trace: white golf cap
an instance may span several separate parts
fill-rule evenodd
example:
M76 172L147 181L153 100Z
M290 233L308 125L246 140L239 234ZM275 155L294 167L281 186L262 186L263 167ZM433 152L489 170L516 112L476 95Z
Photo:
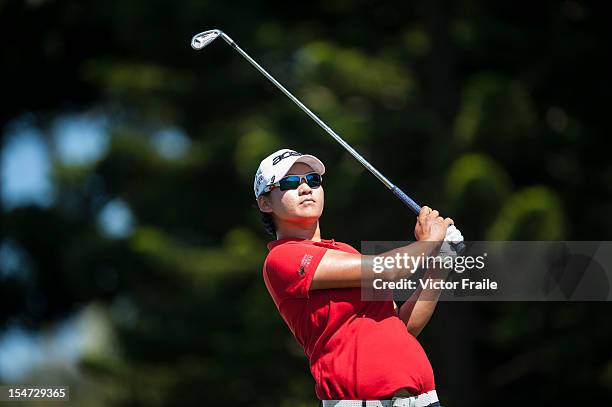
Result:
M261 161L254 180L254 187L255 197L257 198L262 194L268 192L273 184L285 176L293 164L297 162L301 162L308 165L316 172L323 175L325 171L325 167L319 159L312 155L302 154L290 149L282 149L273 153Z

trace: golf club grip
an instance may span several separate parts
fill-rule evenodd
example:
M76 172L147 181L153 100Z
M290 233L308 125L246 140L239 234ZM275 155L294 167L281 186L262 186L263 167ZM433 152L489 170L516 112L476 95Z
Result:
M392 191L402 202L410 208L417 214L419 214L421 207L412 199L404 193L401 189L396 186L393 186ZM459 242L457 243L451 243L451 245L455 251L458 255L462 255L466 251L466 246L464 242Z
M418 215L421 209L421 208L417 203L404 193L401 189L396 186L393 186L391 190L395 195L397 197L406 205L410 208Z

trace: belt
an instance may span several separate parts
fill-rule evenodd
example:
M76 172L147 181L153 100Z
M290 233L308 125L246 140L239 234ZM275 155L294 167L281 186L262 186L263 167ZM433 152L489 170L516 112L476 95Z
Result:
M425 407L430 405L439 401L435 390L415 396L409 397L395 397L390 400L322 400L322 406L325 407L400 407Z

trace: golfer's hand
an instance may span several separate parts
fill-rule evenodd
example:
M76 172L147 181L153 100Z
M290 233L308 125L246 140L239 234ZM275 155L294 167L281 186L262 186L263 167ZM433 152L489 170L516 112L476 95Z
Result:
M415 227L415 236L418 241L431 241L440 242L445 239L447 228L454 223L452 219L439 216L439 212L424 205L419 213Z

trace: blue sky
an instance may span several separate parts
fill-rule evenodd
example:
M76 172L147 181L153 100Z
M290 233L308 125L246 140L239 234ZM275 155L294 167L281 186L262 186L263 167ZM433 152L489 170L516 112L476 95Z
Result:
M47 207L54 203L54 193L51 178L51 165L48 153L48 147L44 137L40 131L24 122L20 122L10 125L5 134L2 152L0 173L2 177L1 190L3 205L6 211L22 205L31 204Z

